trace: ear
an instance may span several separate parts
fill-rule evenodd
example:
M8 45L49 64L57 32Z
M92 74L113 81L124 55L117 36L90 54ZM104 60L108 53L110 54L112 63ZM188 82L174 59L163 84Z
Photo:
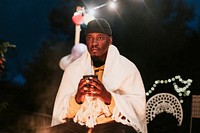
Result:
M112 36L110 36L109 39L110 45L111 45L113 41Z

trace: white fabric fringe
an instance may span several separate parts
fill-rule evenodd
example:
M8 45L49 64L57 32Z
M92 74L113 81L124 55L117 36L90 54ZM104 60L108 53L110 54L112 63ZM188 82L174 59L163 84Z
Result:
M108 108L102 101L97 98L93 98L93 97L86 96L86 98L84 102L81 106L81 107L78 111L75 117L74 118L74 122L77 122L82 125L86 125L87 127L92 128L97 124L97 118L101 116L107 117L112 115L111 114L111 113Z

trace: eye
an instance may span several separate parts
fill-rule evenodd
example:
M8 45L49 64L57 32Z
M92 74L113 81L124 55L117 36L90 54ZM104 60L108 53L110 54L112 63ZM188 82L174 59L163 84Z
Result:
M105 38L103 36L99 36L98 39L99 40L103 40Z
M87 36L86 39L86 41L88 41L92 40L92 37L91 36Z

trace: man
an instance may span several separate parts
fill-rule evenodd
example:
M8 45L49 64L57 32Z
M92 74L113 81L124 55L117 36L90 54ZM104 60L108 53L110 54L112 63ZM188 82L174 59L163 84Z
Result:
M86 40L87 50L83 55L68 66L65 70L63 76L56 98L53 112L51 132L64 133L82 133L86 132L99 133L108 133L112 132L121 133L147 133L146 124L146 103L144 86L139 72L134 64L120 54L116 47L112 43L112 31L108 22L103 19L99 18L89 22L86 29ZM94 75L98 75L96 79ZM84 75L91 75L89 77Z

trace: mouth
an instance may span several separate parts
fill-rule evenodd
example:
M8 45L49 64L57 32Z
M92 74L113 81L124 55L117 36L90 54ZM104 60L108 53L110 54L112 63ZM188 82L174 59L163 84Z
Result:
M91 48L91 52L98 52L100 50L97 48Z

